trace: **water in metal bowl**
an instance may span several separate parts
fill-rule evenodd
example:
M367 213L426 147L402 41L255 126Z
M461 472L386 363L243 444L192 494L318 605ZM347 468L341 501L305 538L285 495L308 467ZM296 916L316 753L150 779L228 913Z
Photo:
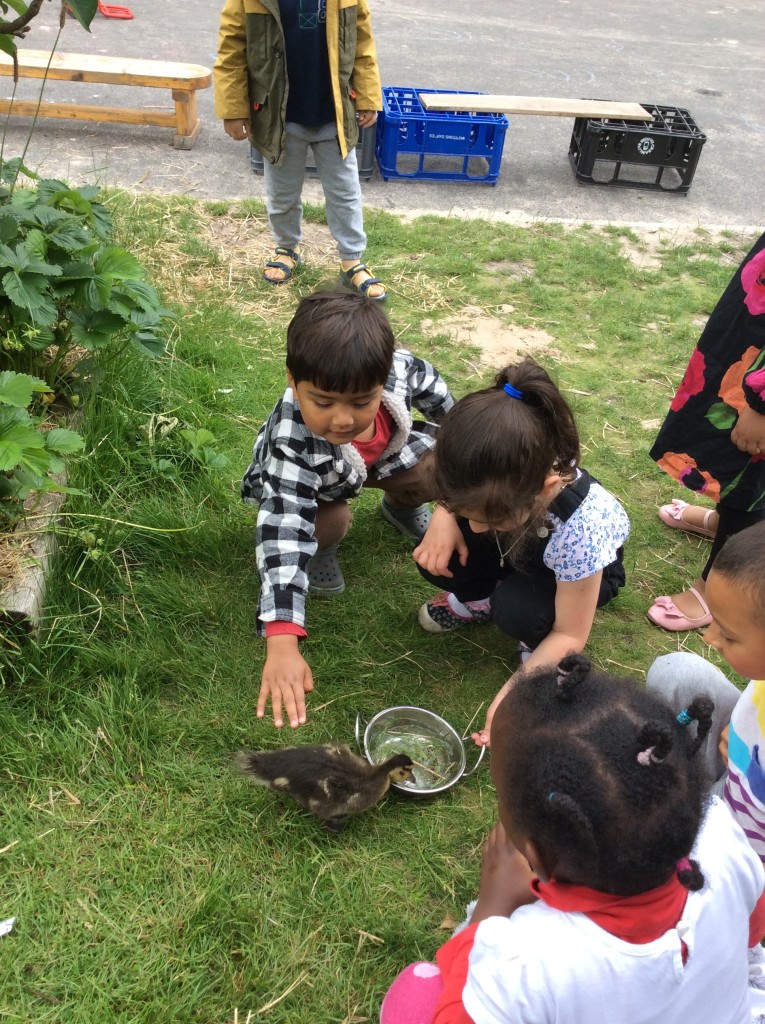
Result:
M461 778L465 770L466 756L462 740L454 728L437 714L421 708L404 706L386 709L374 716L367 726L364 735L364 751L370 763L379 763L398 753L406 753L414 762L412 777L405 783L392 783L396 789L412 794L431 795L449 788Z

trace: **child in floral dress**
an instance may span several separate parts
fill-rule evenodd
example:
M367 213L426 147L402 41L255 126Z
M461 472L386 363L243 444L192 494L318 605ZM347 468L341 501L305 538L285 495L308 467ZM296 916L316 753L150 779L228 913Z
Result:
M676 499L659 511L666 525L712 538L712 550L699 579L683 593L658 597L648 612L649 620L671 632L705 627L713 621L705 600L705 581L726 538L765 518L765 233L756 242L715 307L693 353L680 386L650 454L660 467L689 489L714 501L714 511Z

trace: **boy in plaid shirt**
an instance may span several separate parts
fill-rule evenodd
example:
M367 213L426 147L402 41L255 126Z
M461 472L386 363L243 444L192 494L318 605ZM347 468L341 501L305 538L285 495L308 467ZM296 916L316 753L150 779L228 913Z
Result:
M434 367L403 349L397 350L389 322L379 304L352 292L320 292L302 299L288 328L286 361L289 386L255 439L252 461L242 481L242 499L258 506L256 553L261 586L257 612L258 634L266 638L267 651L257 709L260 718L270 697L276 727L283 726L282 705L293 729L306 721L305 694L314 688L311 670L299 651L299 640L306 636L305 593L339 594L346 588L335 552L353 521L347 499L358 496L363 486L382 489L382 516L417 543L426 531L431 516L427 502L435 499L431 460L438 424L454 402L447 386ZM426 420L413 422L412 408Z

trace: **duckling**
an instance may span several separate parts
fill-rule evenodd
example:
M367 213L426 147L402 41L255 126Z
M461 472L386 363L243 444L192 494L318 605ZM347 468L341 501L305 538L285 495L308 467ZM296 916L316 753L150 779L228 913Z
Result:
M239 754L237 760L239 770L258 784L264 785L276 792L288 795L325 824L330 831L339 832L344 828L344 816L361 812L375 805L387 792L391 782L404 782L411 776L413 762L407 754L398 754L377 765L372 765L343 745L324 744L286 748L269 751L246 751Z

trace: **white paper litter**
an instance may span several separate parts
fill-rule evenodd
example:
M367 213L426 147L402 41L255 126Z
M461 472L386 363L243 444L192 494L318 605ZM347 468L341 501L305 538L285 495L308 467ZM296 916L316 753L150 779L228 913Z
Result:
M15 921L15 917L12 917L0 922L0 937L8 934L12 931Z

